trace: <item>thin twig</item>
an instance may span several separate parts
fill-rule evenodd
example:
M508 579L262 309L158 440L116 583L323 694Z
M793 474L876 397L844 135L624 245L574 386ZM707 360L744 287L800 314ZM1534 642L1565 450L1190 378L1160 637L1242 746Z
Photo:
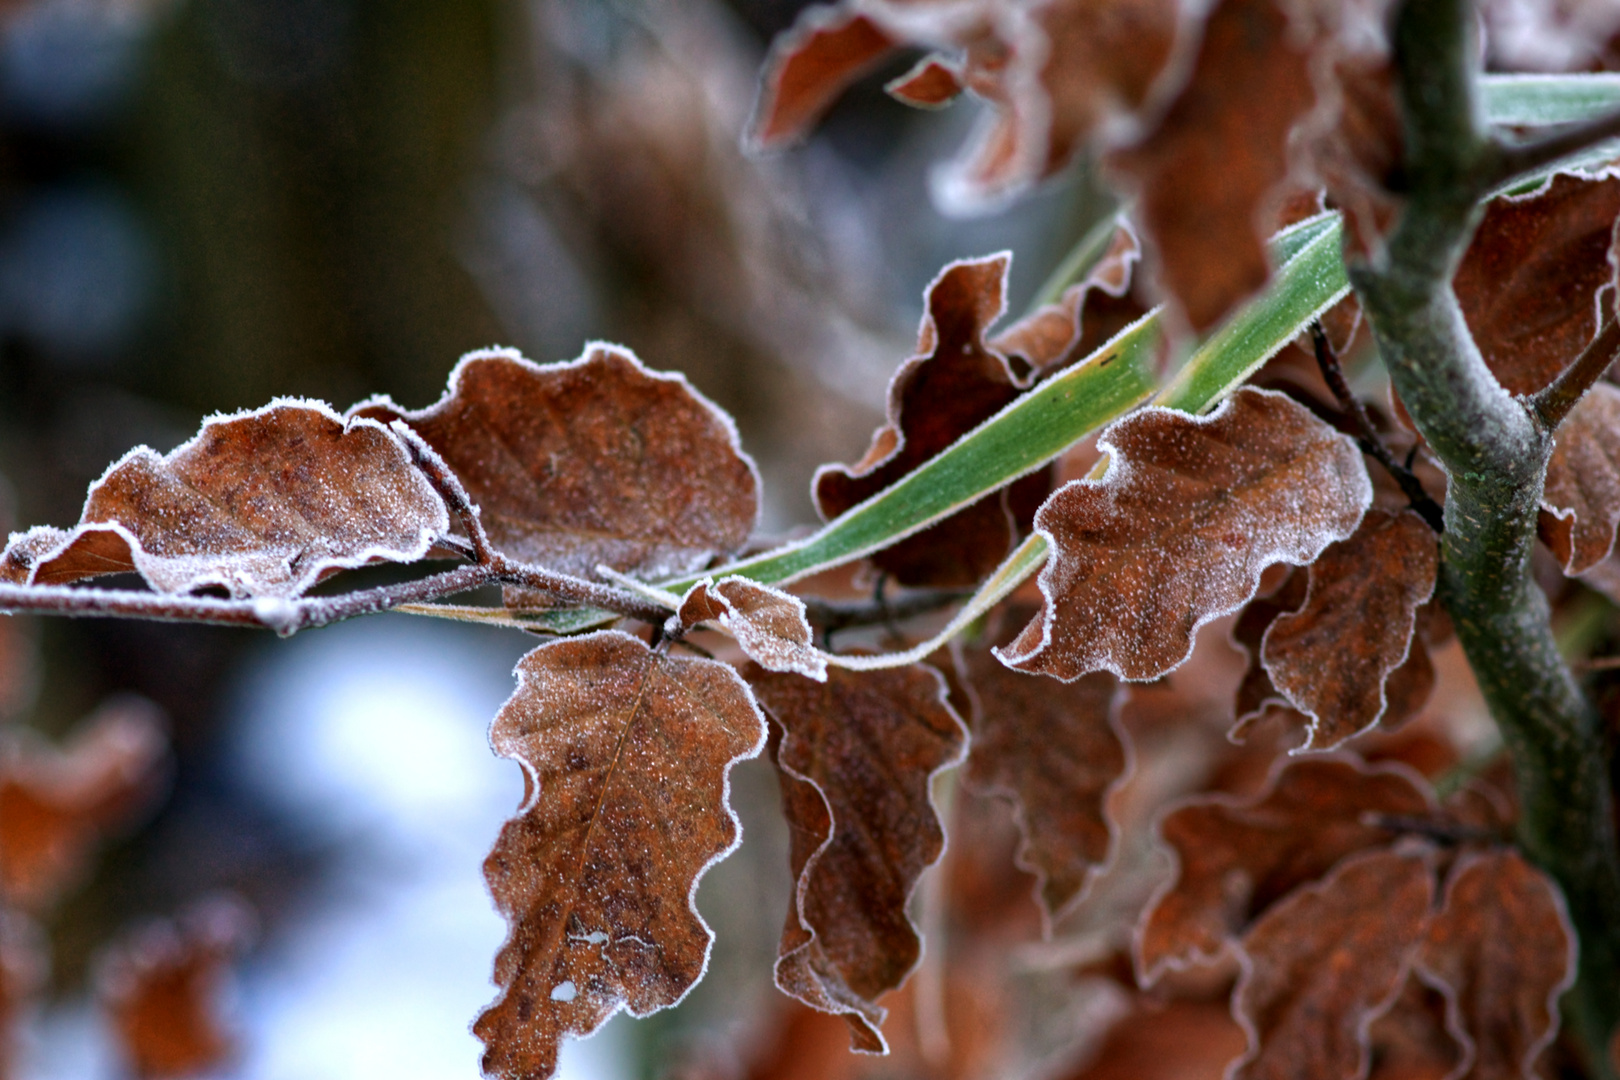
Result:
M1390 832L1421 836L1449 846L1470 842L1499 842L1504 839L1500 834L1488 829L1420 817L1375 813L1368 813L1364 819L1367 824Z
M903 595L895 600L880 599L854 602L830 601L812 597L804 598L807 620L820 630L824 638L842 630L895 623L943 609L972 595L971 590L920 590Z
M1514 144L1498 142L1496 152L1491 157L1487 173L1482 179L1487 189L1494 188L1578 153L1600 142L1620 136L1620 111L1616 111L1536 139Z
M1563 370L1548 386L1526 398L1527 403L1549 431L1556 430L1586 393L1602 376L1620 355L1620 322L1610 316L1605 321L1597 336L1570 365Z
M461 483L436 451L416 432L401 420L394 420L389 427L404 443L412 455L413 461L441 497L452 514L459 520L467 534L473 560L486 566L492 562L495 551L482 525L479 511Z
M1416 476L1411 472L1409 463L1404 465L1396 460L1383 442L1363 404L1353 395L1343 375L1338 356L1329 341L1320 321L1312 321L1311 330L1316 360L1324 379L1340 405L1356 425L1362 450L1375 458L1396 482L1408 499L1411 506L1438 536L1444 533L1444 509L1429 496Z

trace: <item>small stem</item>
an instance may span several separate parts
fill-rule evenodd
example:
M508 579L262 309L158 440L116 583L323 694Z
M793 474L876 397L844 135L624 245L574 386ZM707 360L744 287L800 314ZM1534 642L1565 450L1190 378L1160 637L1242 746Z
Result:
M1494 187L1506 184L1517 178L1543 169L1605 140L1620 137L1620 110L1533 140L1512 144L1498 142L1487 176L1487 186Z
M1374 457L1396 482L1408 499L1411 506L1438 536L1444 533L1444 509L1430 497L1408 465L1397 462L1379 435L1362 403L1353 394L1344 378L1338 357L1319 321L1313 321L1311 328L1316 359L1322 375L1341 406L1357 426L1362 450Z
M405 444L412 455L413 461L426 477L467 533L473 560L479 564L490 565L496 553L481 522L480 512L461 483L436 451L416 432L401 420L394 420L389 427Z
M824 638L845 629L902 622L911 618L941 610L972 595L971 590L927 590L906 594L895 600L876 599L862 602L839 602L810 597L804 598L807 620L820 630Z
M1605 321L1597 336L1576 359L1546 387L1527 398L1527 403L1549 431L1556 430L1586 393L1602 376L1620 355L1620 322L1609 316Z

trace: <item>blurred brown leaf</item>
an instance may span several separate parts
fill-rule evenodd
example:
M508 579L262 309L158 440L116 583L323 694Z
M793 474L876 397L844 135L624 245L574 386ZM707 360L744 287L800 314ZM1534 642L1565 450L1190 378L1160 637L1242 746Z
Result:
M1319 879L1344 857L1391 840L1394 835L1368 820L1368 814L1420 816L1433 812L1433 803L1414 774L1398 766L1369 767L1352 757L1329 756L1284 760L1263 792L1246 801L1211 796L1195 799L1167 813L1159 825L1160 838L1178 857L1178 874L1147 909L1137 930L1137 965L1145 983L1154 982L1164 970L1213 959L1258 916L1297 887Z
M176 921L160 920L128 934L105 955L98 971L97 1000L108 1015L133 1075L147 1079L188 1077L216 1071L234 1055L237 1044L218 1016L222 983L234 958L246 947L253 933L254 916L240 901L217 899L200 904Z
M1304 749L1329 749L1373 725L1387 711L1386 683L1407 661L1410 650L1424 648L1414 637L1417 610L1433 595L1439 563L1438 539L1415 512L1392 513L1371 508L1353 535L1326 548L1308 570L1308 593L1299 610L1280 614L1266 630L1260 656L1273 685L1309 719Z
M1455 294L1484 359L1503 386L1513 394L1528 394L1540 389L1581 353L1603 322L1599 291L1613 290L1616 270L1613 261L1616 222L1620 215L1620 176L1606 174L1596 178L1560 172L1529 195L1497 197L1486 204L1485 213L1454 279Z
M739 842L739 827L726 799L729 769L762 748L766 727L746 687L727 664L656 653L628 634L610 631L550 643L530 652L518 665L519 686L491 725L491 746L522 764L528 782L525 804L504 828L484 866L491 892L511 931L494 964L499 996L477 1019L473 1032L485 1042L484 1072L510 1080L550 1076L563 1034L589 1035L622 1007L640 1017L679 1002L705 971L712 934L692 906L697 880Z
M1274 562L1310 564L1328 544L1352 534L1372 496L1359 449L1300 405L1275 392L1241 388L1214 413L1201 418L1161 408L1146 408L1112 424L1099 444L1113 459L1105 478L1067 483L1043 505L1034 523L1052 542L1052 553L1038 580L1044 604L1038 617L999 656L1013 668L1069 679L1103 669L1133 681L1157 678L1187 659L1198 626L1241 607L1256 593L1261 572Z
M1090 880L1111 855L1116 831L1105 809L1109 795L1124 778L1128 756L1116 715L1117 679L1108 673L1095 673L1068 684L1011 671L989 651L999 640L987 639L961 651L961 670L972 704L972 743L963 779L971 789L1011 800L1021 837L1016 859L1019 867L1037 875L1036 897L1048 925L1079 900ZM1014 607L1002 614L1003 623L1012 633L1030 618L1028 607Z
M1613 550L1617 525L1620 521L1620 388L1601 381L1592 386L1560 425L1547 469L1539 519L1540 535L1569 575L1585 573L1604 561Z
M793 28L777 37L761 78L760 96L749 129L749 141L761 149L774 149L801 139L845 89L888 57L901 43L853 5L810 7Z
M1559 1027L1558 998L1574 982L1576 938L1558 888L1547 876L1510 849L1466 855L1452 868L1441 909L1430 922L1416 962L1425 978L1445 988L1455 1007L1456 1027L1469 1036L1467 1069L1459 1075L1475 1080L1511 1080L1534 1076L1537 1057L1552 1041Z
M1244 1031L1232 1018L1226 1003L1177 1001L1158 1008L1145 1007L1116 1025L1095 1059L1071 1080L1222 1080L1227 1064L1244 1050Z
M591 577L597 564L651 579L699 570L716 556L737 550L747 540L758 514L759 480L751 460L741 451L732 421L678 375L649 371L626 349L595 343L576 361L538 366L511 352L470 353L453 371L445 397L427 409L408 413L384 397L360 404L350 413L386 421L402 418L442 456L476 502L491 540L505 555L578 576Z
M750 667L747 676L761 704L784 731L777 757L785 812L791 832L795 900L787 916L776 967L777 986L806 1004L847 1018L853 1048L882 1054L888 1047L879 1029L886 1011L875 1000L900 985L918 963L922 943L906 907L920 874L940 857L945 839L929 790L935 772L962 759L967 731L946 701L944 681L931 667L912 667L865 672L832 669L825 683Z
M1233 997L1233 1012L1249 1030L1249 1050L1229 1075L1235 1080L1310 1076L1319 1080L1348 1080L1364 1074L1368 1064L1366 1025L1403 987L1414 950L1423 934L1435 888L1430 856L1373 850L1348 857L1319 882L1300 887L1267 910L1244 937L1243 948L1248 960Z
M1415 975L1409 975L1401 993L1387 1011L1368 1027L1367 1041L1371 1065L1367 1080L1445 1080L1462 1060L1462 1049L1446 1028L1447 999L1444 995L1424 983Z
M734 636L743 653L766 669L781 672L794 672L823 682L826 678L827 662L814 646L812 629L806 618L804 602L798 597L742 577L727 577L717 582L707 579L693 586L682 600L677 617L686 629L707 621L717 622Z
M1272 708L1283 710L1297 719L1303 719L1274 684L1261 658L1261 649L1265 634L1275 620L1285 613L1297 611L1304 602L1309 580L1307 567L1287 567L1282 581L1273 591L1257 596L1246 605L1232 625L1230 636L1233 644L1243 649L1247 659L1244 675L1237 688L1230 736L1235 741L1242 741L1249 729L1261 721Z
M166 456L141 446L129 452L90 488L80 525L70 532L38 528L15 538L0 561L8 565L7 578L30 584L59 584L99 574L136 570L159 592L186 592L217 585L235 596L296 597L332 569L360 566L375 560L410 562L422 557L448 528L447 510L397 439L373 420L343 420L321 403L281 400L254 412L208 419L197 436Z
M116 831L154 803L168 776L168 744L163 719L156 707L142 699L127 697L112 699L84 722L62 749L41 745L25 730L9 730L0 741L0 892L6 902L34 912L46 908L85 873L91 854L104 835Z
M953 101L965 88L963 74L958 67L936 54L925 57L906 73L884 85L885 92L902 102L918 108L941 108Z
M916 354L899 366L889 386L886 424L876 432L865 456L852 466L824 465L814 479L814 495L822 515L829 520L897 482L1019 396L1023 388L1004 356L986 344L985 335L1005 309L1004 291L1009 258L1004 254L982 259L949 264L928 287ZM1044 468L871 556L872 563L906 586L969 587L995 569L1004 558L1049 488L1048 472Z

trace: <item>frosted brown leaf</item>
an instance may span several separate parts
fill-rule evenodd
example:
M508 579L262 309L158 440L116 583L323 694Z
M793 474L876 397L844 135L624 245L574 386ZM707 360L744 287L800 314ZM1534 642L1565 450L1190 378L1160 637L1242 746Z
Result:
M1000 655L1011 667L1067 679L1103 669L1130 680L1154 679L1181 664L1190 653L1196 628L1238 608L1255 595L1263 569L1275 562L1309 564L1330 544L1353 533L1372 497L1371 487L1357 446L1282 394L1243 387L1210 416L1196 417L1163 408L1146 408L1111 425L1098 443L1113 459L1103 479L1071 482L1052 495L1036 516L1035 527L1051 541L1052 553L1039 577L1042 612Z
M161 715L154 706L138 698L115 699L85 720L69 742L60 749L38 744L30 732L12 730L0 742L0 894L6 903L37 912L49 905L83 874L92 853L105 834L116 831L149 806L161 792L167 776L168 744Z
M689 628L707 620L717 622L734 636L745 655L767 669L780 672L792 672L825 681L827 668L825 657L814 647L812 629L806 618L804 602L791 594L739 577L728 577L716 582L707 579L693 586L682 600L677 616L682 626Z
M774 149L800 139L845 89L892 53L900 42L852 5L835 7L814 7L804 13L796 26L776 39L762 77L760 94L750 126L749 141L758 149Z
M554 642L529 652L516 669L520 685L491 725L491 742L496 751L521 763L527 780L526 803L504 828L484 866L492 895L511 931L494 964L499 996L477 1019L473 1032L486 1043L483 1070L504 1080L529 1080L551 1076L562 1036L591 1034L621 1008L641 1017L678 1002L705 972L712 934L692 906L699 878L738 843L740 829L727 801L730 767L762 749L766 727L747 688L730 667L710 660L664 656L623 632L610 631Z
M824 465L815 476L813 491L821 515L831 519L898 481L1018 397L1023 389L1004 356L984 342L989 328L1002 315L1009 255L948 264L928 287L916 353L898 368L888 388L887 423L875 433L866 455L852 466ZM1048 470L1042 469L871 556L873 564L905 585L968 586L990 573L1007 554L1021 527L1026 527L1049 487Z
M1516 395L1537 391L1580 354L1601 326L1600 290L1610 294L1606 303L1613 305L1615 227L1620 215L1620 176L1590 177L1558 173L1533 193L1491 199L1456 275L1453 286L1467 322L1487 364L1505 388Z
M1319 883L1308 885L1281 900L1262 916L1242 941L1246 962L1233 998L1233 1014L1249 1029L1249 1049L1228 1075L1234 1080L1286 1080L1307 1076L1319 1080L1351 1080L1366 1073L1368 1053L1364 1028L1403 988L1413 953L1424 932L1435 887L1431 856L1423 852L1372 851L1350 856Z
M694 390L682 376L649 371L626 349L595 343L576 361L537 366L512 352L471 353L456 366L445 397L427 409L408 413L386 399L374 399L351 411L381 420L403 419L440 454L470 494L493 543L507 556L578 576L591 576L597 565L652 579L693 571L740 547L753 529L758 513L759 481L752 462L741 450L730 418Z
M249 944L254 924L253 913L240 902L221 898L200 903L176 920L162 920L139 927L114 945L102 958L97 973L97 1000L111 1021L124 1058L133 1076L155 1080L214 1074L234 1056L238 1044L221 1019L223 983L231 961Z
M960 669L972 707L971 727L973 738L963 780L973 789L1012 800L1022 840L1017 853L1018 866L1037 875L1036 896L1048 925L1080 898L1091 878L1111 856L1116 832L1105 808L1111 791L1124 779L1128 759L1115 708L1119 684L1112 675L1097 672L1068 685L1006 669L990 652L993 638L962 650ZM1013 607L1001 615L1002 624L1012 630L1024 624L1031 613L1024 607Z
M1553 451L1548 464L1539 523L1540 534L1569 575L1583 574L1602 563L1613 550L1617 525L1620 521L1620 388L1598 381L1574 407L1556 433Z
M1439 562L1437 539L1420 517L1410 511L1394 514L1373 508L1354 535L1328 547L1308 569L1308 593L1299 610L1278 615L1265 633L1260 655L1273 685L1309 719L1305 749L1331 748L1373 725L1386 712L1386 683L1407 660L1412 647L1418 609L1433 594Z
M1536 1060L1558 1031L1557 1000L1575 979L1575 937L1558 887L1514 850L1499 850L1465 856L1452 868L1442 907L1428 925L1416 963L1426 978L1447 989L1451 1004L1449 1027L1466 1038L1467 1068L1461 1075L1477 1080L1508 1080L1535 1075Z
M1266 632L1280 615L1297 610L1304 601L1308 583L1307 568L1288 568L1283 580L1271 592L1256 596L1243 609L1233 623L1229 636L1233 644L1243 650L1247 659L1244 674L1237 687L1234 702L1233 725L1228 736L1235 742L1241 742L1250 727L1263 719L1274 708L1297 718L1298 713L1274 685L1261 659L1261 646Z
M1368 767L1351 756L1288 760L1274 774L1265 791L1249 801L1205 796L1167 812L1159 827L1160 838L1177 856L1177 874L1147 908L1137 932L1137 962L1145 981L1155 981L1163 969L1213 958L1271 905L1301 885L1317 880L1347 855L1392 841L1393 835L1369 819L1369 815L1420 816L1433 812L1433 803L1417 776L1400 766Z
M321 403L280 399L259 410L207 419L198 435L166 456L140 446L115 463L89 490L79 527L69 532L40 528L14 537L3 559L10 579L29 584L57 584L100 574L136 569L159 592L186 592L215 585L235 596L291 597L301 593L332 569L360 566L375 560L409 562L421 558L448 528L447 509L391 432L369 419L344 420Z
M826 683L750 667L747 676L764 708L785 732L776 756L792 843L791 856L795 890L779 948L775 979L780 988L814 1008L846 1017L854 1049L887 1052L880 1028L885 1012L875 999L900 986L918 962L922 943L906 906L921 873L941 856L945 836L929 793L933 774L961 759L967 736L960 720L946 702L944 680L931 668L917 666L866 672L831 669Z

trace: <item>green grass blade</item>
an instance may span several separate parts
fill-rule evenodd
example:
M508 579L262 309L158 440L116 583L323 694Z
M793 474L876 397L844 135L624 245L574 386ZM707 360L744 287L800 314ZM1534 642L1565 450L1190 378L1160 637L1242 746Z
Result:
M1480 80L1482 104L1487 121L1495 125L1523 127L1555 125L1589 120L1620 108L1620 73L1548 75L1533 74L1487 75Z

